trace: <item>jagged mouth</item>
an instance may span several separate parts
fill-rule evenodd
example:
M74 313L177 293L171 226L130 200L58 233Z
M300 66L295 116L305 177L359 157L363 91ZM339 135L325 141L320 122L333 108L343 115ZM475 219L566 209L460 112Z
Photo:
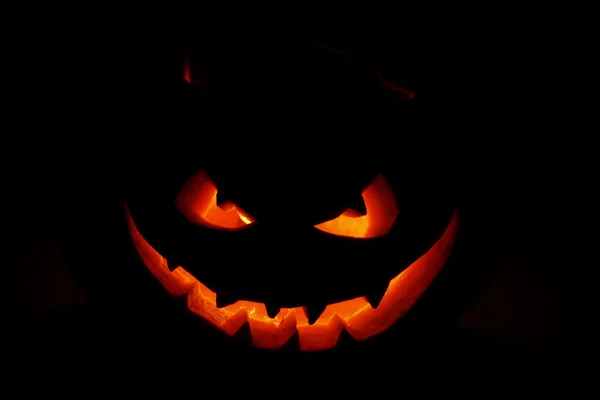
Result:
M187 295L187 308L232 337L245 323L249 324L253 345L260 348L279 349L297 332L301 350L308 351L323 350L335 347L343 328L356 340L365 340L386 330L405 314L426 290L447 261L458 231L458 213L456 210L444 232L433 246L423 255L390 281L389 285L378 306L374 309L364 296L328 305L314 323L310 324L303 307L282 308L274 318L269 317L265 304L241 300L221 308L217 307L216 294L180 266L170 271L167 260L158 253L144 238L139 231L127 207L125 207L126 216L132 241L141 259L148 269L169 293L174 296Z

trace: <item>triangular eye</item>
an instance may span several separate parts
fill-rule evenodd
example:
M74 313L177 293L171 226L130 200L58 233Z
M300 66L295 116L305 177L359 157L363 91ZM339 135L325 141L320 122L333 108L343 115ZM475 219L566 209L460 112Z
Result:
M349 208L336 218L332 220L324 222L314 226L320 230L334 235L358 238L372 238L382 236L388 233L392 227L398 214L398 210L395 197L392 189L390 185L383 175L379 174L362 193L366 212L364 216L361 211Z
M175 200L175 204L179 210L190 221L208 228L219 229L237 230L245 227L255 222L249 215L230 201L226 201L217 206L217 188L208 175L203 169L196 173L188 180Z

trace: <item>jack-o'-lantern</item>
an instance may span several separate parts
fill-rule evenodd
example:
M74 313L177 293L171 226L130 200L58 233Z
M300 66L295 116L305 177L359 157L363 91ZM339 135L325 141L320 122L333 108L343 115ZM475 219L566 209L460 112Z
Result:
M421 158L405 157L396 148L403 146L388 125L397 123L396 109L411 103L414 93L387 83L378 73L369 74L364 86L374 91L357 90L356 85L343 89L334 79L344 67L336 57L346 60L345 54L318 47L316 59L293 64L295 69L312 70L286 91L306 102L306 91L328 87L301 113L297 102L285 100L285 107L273 100L281 97L279 86L264 84L247 91L204 102L205 84L195 77L188 57L185 62L183 78L177 84L173 104L181 105L180 118L173 126L188 130L169 145L139 143L131 155L124 179L125 196L122 206L129 241L142 264L171 296L185 299L188 311L231 337L244 326L249 326L253 347L279 350L295 335L302 350L323 350L335 347L343 330L358 342L369 339L390 328L409 311L441 271L451 253L460 226L459 213L442 165L429 169ZM334 74L317 79L325 64ZM333 97L345 107L327 107ZM320 58L333 56L334 63L323 64ZM275 72L260 79L278 81ZM364 101L354 101L359 94Z

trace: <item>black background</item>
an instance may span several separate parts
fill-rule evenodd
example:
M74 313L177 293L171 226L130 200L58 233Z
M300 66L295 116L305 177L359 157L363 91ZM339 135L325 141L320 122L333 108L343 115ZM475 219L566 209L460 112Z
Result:
M474 239L468 261L490 267L493 275L474 304L458 319L455 331L435 349L517 355L574 354L576 349L575 310L575 267L569 259L564 241L568 212L561 207L562 192L559 183L567 154L554 140L567 134L559 118L564 113L556 85L549 84L550 69L560 56L557 52L560 36L553 33L554 27L531 26L532 17L518 18L509 24L479 22L468 26L455 21L440 25L438 20L404 26L400 22L379 24L387 29L336 29L334 34L290 35L289 40L327 42L370 59L388 78L417 91L436 91L447 101L448 135L454 138L462 170L456 179L477 222L465 237ZM16 121L3 139L3 183L5 238L0 283L0 316L4 332L27 343L39 343L38 349L50 348L59 339L79 337L82 344L106 314L89 307L86 300L69 275L58 244L56 207L66 202L87 200L70 197L73 180L95 179L102 188L102 168L110 169L112 156L120 151L119 138L135 129L136 119L127 116L140 113L130 101L131 94L151 88L156 76L176 68L160 61L177 52L180 37L192 37L188 32L181 36L130 29L119 26L75 30L81 34L77 41L72 29L64 33L50 29L35 35L35 39L16 44L11 81L12 114ZM250 35L248 30L223 29L221 33L202 39L214 46L244 47L251 42L269 40L273 46L286 45L287 35ZM486 254L485 240L493 241L502 250ZM128 332L107 328L112 337L128 337Z

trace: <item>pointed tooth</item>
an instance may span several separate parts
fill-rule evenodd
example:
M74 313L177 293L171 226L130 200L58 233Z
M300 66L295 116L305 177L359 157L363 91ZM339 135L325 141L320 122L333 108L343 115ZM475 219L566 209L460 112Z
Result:
M246 321L238 330L233 336L232 336L235 341L238 341L244 344L247 344L252 342L252 338L250 326L248 321Z
M223 191L222 189L218 189L216 196L216 204L219 208L220 207L225 203L230 200L227 191Z
M175 263L170 261L167 258L166 263L167 261L167 266L169 271L172 271L178 267L179 265Z
M280 311L280 307L276 305L269 304L265 304L266 309L267 313L270 318L275 318L279 312Z
M349 208L354 211L355 211L362 216L366 215L367 212L365 203L363 198L361 194L360 194L353 196L346 205Z
M327 305L308 305L304 307L304 311L308 319L309 326L310 325L312 325L318 319L325 309Z
M237 297L231 296L225 292L217 292L216 299L216 304L217 308L222 308L230 305L238 301Z
M368 291L365 295L365 297L370 304L373 309L377 308L386 292L389 285L390 284L385 284L387 285L380 285Z
M356 345L356 341L348 332L344 326L342 326L340 333L338 337L336 346L335 348L339 350L346 350L349 348L354 348Z
M281 348L281 350L295 352L300 350L300 347L299 334L297 330L294 333L286 342Z

